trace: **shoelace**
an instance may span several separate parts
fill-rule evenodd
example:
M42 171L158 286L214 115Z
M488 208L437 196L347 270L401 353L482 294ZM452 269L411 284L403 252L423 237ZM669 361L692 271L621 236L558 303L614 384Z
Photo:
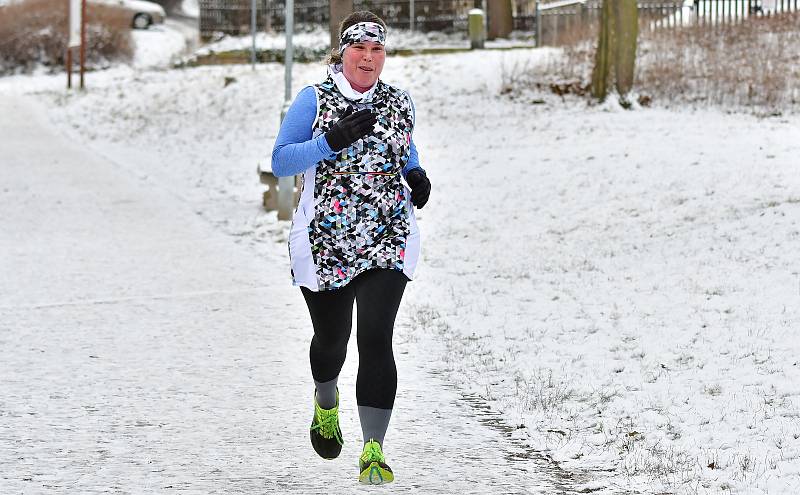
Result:
M380 446L377 442L371 441L366 444L363 451L361 458L364 462L378 461L379 462L386 462Z
M317 416L319 421L311 427L312 430L319 430L320 434L326 439L335 438L337 442L341 445L344 443L339 433L338 424L338 415L335 411L327 414L320 409L320 411Z

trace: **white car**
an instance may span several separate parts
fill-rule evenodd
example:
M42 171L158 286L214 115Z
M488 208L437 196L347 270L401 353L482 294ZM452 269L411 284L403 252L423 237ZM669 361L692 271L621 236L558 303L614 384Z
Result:
M131 27L138 29L145 29L154 24L159 24L164 22L166 14L162 6L156 3L144 0L88 0L95 3L113 7L117 7L126 11L131 15Z

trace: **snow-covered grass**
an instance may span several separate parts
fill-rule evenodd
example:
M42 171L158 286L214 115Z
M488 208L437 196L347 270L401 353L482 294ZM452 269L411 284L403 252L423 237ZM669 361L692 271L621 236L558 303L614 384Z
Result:
M135 47L133 59L131 63L133 67L142 69L170 67L173 63L178 61L187 49L187 42L186 35L180 30L178 25L169 20L163 24L150 26L147 30L133 30L131 34Z
M456 32L452 33L411 31L406 29L390 28L387 35L387 52L430 49L431 48L468 48L470 43L466 32ZM329 51L330 36L327 26L313 25L299 25L293 36L293 45L295 50L316 54L321 58ZM214 53L251 50L253 40L251 36L222 36L221 38L205 45L195 52L193 56L202 56ZM280 51L285 50L285 36L283 32L259 32L256 36L256 49L260 51L265 50ZM532 46L532 33L515 31L506 39L499 39L485 42L487 47Z
M563 102L548 90L510 98L500 95L510 68L541 63L554 49L389 58L383 78L410 91L418 111L415 141L434 187L431 202L418 213L424 249L417 280L410 284L398 324L420 354L442 348L441 355L429 354L431 368L448 376L464 393L481 395L514 427L512 438L552 455L567 472L593 472L583 489L598 493L797 493L800 488L800 343L796 338L800 317L800 265L795 251L800 239L799 117L761 118L709 108L622 110L611 103L591 108L575 98ZM268 63L252 71L247 65L150 72L121 69L92 75L88 93L64 95L60 90L63 80L11 78L0 82L0 91L35 90L53 103L51 119L72 135L175 194L224 231L257 244L265 262L286 264L287 223L261 210L256 166L267 166L282 103L283 66ZM325 76L322 64L295 64L295 90ZM288 268L285 280L274 281L291 291Z

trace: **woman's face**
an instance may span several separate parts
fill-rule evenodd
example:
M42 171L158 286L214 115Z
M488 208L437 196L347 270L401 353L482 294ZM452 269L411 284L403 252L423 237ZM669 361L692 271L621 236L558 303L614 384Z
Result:
M343 71L345 76L350 83L362 88L369 88L376 82L382 71L385 60L385 53L383 45L370 41L365 41L352 44L345 49L342 56L343 64Z

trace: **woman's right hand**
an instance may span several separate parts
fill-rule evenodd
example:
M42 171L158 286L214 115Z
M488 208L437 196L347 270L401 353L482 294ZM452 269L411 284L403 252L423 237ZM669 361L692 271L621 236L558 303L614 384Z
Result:
M373 128L377 120L377 116L368 109L365 109L352 113L352 107L348 107L338 122L334 123L331 127L325 134L325 138L331 148L334 152L338 152L349 146L369 133Z

